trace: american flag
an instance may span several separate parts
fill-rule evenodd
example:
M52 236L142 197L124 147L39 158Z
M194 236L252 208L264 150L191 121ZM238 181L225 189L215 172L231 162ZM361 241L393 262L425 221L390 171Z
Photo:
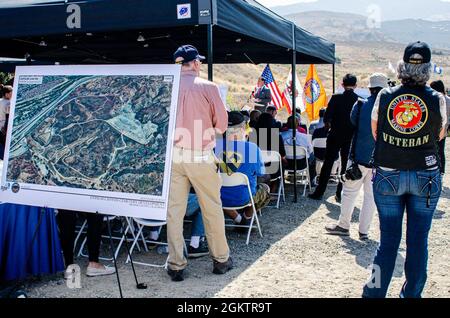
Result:
M265 81L265 85L270 89L272 98L272 103L275 105L277 109L281 109L284 105L284 97L279 88L274 78L270 68L267 64L261 76Z

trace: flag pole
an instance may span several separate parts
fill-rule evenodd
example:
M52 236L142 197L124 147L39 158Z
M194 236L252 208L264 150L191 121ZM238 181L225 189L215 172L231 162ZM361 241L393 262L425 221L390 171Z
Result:
M311 102L312 115L312 119L309 119L313 121L315 120L315 111L314 106L315 100L313 84L314 84L314 81L313 81L310 86L311 97L312 103ZM312 68L313 78L316 73L315 66L316 65L312 64Z
M333 63L333 94L336 94L336 65L337 64Z
M293 177L294 185L294 203L298 203L297 190L297 174L296 176L297 171L296 148L296 134L297 130L296 123L296 111L297 113L296 104L296 47L296 30L295 25L296 24L292 23L293 48L292 63L292 87L291 87L293 115L294 120L293 121L293 145L294 155L293 153L294 159L294 179Z

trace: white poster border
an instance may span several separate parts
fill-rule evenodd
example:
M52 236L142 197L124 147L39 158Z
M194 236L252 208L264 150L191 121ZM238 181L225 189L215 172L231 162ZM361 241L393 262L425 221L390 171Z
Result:
M6 142L2 177L1 182L0 201L4 202L36 206L105 214L121 216L136 217L165 221L167 213L172 161L173 143L175 132L176 118L181 70L181 66L169 64L143 65L138 64L120 65L62 65L40 66L20 66L16 68L13 95L11 101L10 119L8 125L8 132ZM13 125L15 107L20 76L82 76L80 75L119 76L156 76L160 75L173 76L173 81L165 162L163 188L161 196L146 195L98 190L80 189L76 188L17 183L21 190L17 193L13 193L10 183L6 180L8 167L10 143Z

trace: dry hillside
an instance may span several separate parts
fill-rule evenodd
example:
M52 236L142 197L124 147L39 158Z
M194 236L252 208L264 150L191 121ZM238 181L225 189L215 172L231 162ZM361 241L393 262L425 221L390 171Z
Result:
M356 74L360 80L359 86L366 87L368 83L368 78L372 72L381 72L385 73L392 78L395 78L395 74L389 72L388 65L390 61L395 66L397 61L401 59L405 45L385 42L336 42L336 55L338 59L338 64L336 64L336 87L338 87L341 79L348 71ZM215 65L215 82L221 84L225 84L229 86L229 90L228 101L230 106L243 107L247 102L248 98L254 88L257 79L263 71L265 65L235 64L231 65ZM319 75L325 86L328 95L332 94L332 69L331 65L317 65ZM271 65L272 70L277 81L280 87L284 86L290 65ZM442 51L442 55L433 55L434 62L446 70L450 69L450 51ZM297 69L302 85L304 81L309 65L298 65ZM450 86L450 78L449 74L444 73L444 76L433 75L433 80L437 79L441 79L445 82L447 86ZM203 73L206 77L206 66Z
M305 29L336 43L336 85L338 89L342 76L349 72L355 73L360 80L359 86L366 87L371 73L376 72L383 72L393 79L397 79L394 73L390 73L388 66L390 61L395 67L397 62L402 58L405 43L415 40L423 40L432 44L433 52L433 62L444 69L444 76L434 75L432 80L441 79L450 87L448 70L450 69L450 50L441 49L438 43L447 42L441 39L448 39L448 26L450 22L446 21L436 22L418 20L384 21L379 29L368 29L367 24L367 18L360 14L341 13L324 11L314 11L298 13L298 8L282 12L289 13L286 17ZM241 107L245 105L258 77L262 72L265 65L244 65L215 65L215 79L217 83L229 85L229 92L228 99L230 106ZM332 92L332 67L328 65L318 65L317 69L329 96ZM276 65L271 65L275 77L280 87L284 87L290 66ZM303 85L309 65L298 65L298 75ZM306 10L309 6L302 3L302 8Z

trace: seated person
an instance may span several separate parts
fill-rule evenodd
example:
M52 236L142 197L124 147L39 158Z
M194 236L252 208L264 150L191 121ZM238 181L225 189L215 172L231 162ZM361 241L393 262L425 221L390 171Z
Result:
M249 125L252 129L256 129L257 127L257 123L259 118L261 114L262 113L258 110L252 110L250 114L250 121Z
M264 113L259 116L258 121L256 125L256 130L254 134L252 133L250 140L256 142L258 147L262 150L269 151L275 151L279 152L282 157L285 158L285 151L283 141L280 135L280 129L276 126L276 122L272 116L268 113Z
M252 132L250 140L256 142L260 150L269 151L275 151L279 153L282 159L283 166L284 165L288 164L285 158L286 154L283 140L280 134L280 130L276 123L276 122L271 113L266 112L266 113L261 114L256 125L256 131ZM270 185L271 193L277 193L277 189L279 188L279 178L282 173L278 166L273 166L273 163L267 163L266 170L267 175L262 182ZM272 182L269 180L276 180Z
M278 112L277 108L273 105L268 105L266 109L266 113L271 115L273 119L272 120L272 127L281 129L279 128L283 127L282 126L281 122L280 122L276 120L276 115L277 117Z
M312 136L312 140L319 139L326 139L328 136L329 130L329 126L323 125L319 128L316 128L313 133ZM325 154L326 148L314 148L314 152L316 159L321 160L325 160ZM320 110L321 116L326 112L325 111L325 109ZM337 156L336 160L337 160L339 156ZM322 113L323 110L323 114Z
M298 121L299 125L297 125L297 131L303 134L307 134L307 126L301 124L301 110L297 109L297 113L296 114ZM292 128L292 127L287 124L289 123L284 123L281 129L281 132L285 132Z
M313 152L313 147L307 135L300 133L297 130L296 135L296 146L304 147L307 151L307 157L297 154L297 158L286 156L288 163L288 169L293 171L294 167L294 158L297 162L297 169L301 170L306 167L306 160L308 160L311 183L312 185L316 175L315 166L315 158ZM290 129L289 130L281 133L285 146L293 146L293 131L292 127L297 127L299 124L299 120L293 116L289 116L287 124Z
M206 240L204 226L201 211L196 194L191 192L188 197L187 209L185 217L192 221L191 234L190 243L188 247L188 258L196 258L208 255L209 253L209 248ZM150 240L155 241L159 241L160 237L160 228L156 227L152 227L148 236ZM156 247L156 244L153 245Z
M202 214L199 204L198 199L195 193L190 193L188 199L186 214L186 218L192 220L191 230L191 234L190 243L188 247L188 258L196 258L208 255L209 253L209 248L206 240Z
M269 186L263 183L257 185L257 178L264 175L265 169L260 150L256 144L246 141L247 135L245 118L238 112L231 112L229 115L229 127L223 140L218 141L215 151L217 157L220 161L220 166L221 172L231 175L238 172L244 174L248 177L253 198L257 210L259 210L267 205L270 201ZM223 206L235 207L236 206L244 206L250 202L250 198L246 186L242 186L233 187L222 187L221 192L221 197ZM249 225L250 221L253 216L253 211L252 207L246 207L242 213L235 210L224 210L224 214L233 219L235 224L242 225Z
M321 129L325 127L324 121L324 117L326 110L325 108L324 108L319 111L319 120L316 122L311 123L309 130L310 130L310 134L314 135L314 132L319 129ZM320 138L322 137L317 137ZM328 133L328 130L327 131Z
M247 110L242 110L240 111L241 113L244 117L247 122L251 121L250 120L250 112Z
M89 262L86 273L87 277L110 275L115 273L115 268L106 266L99 263L99 258L103 221L104 216L99 214L91 213L87 213L58 209L58 213L57 217L60 233L60 239L66 268L73 264L74 264L74 253L75 229L77 216L85 216L87 220L87 242L89 258ZM66 270L64 275L66 279L71 279L71 271Z

